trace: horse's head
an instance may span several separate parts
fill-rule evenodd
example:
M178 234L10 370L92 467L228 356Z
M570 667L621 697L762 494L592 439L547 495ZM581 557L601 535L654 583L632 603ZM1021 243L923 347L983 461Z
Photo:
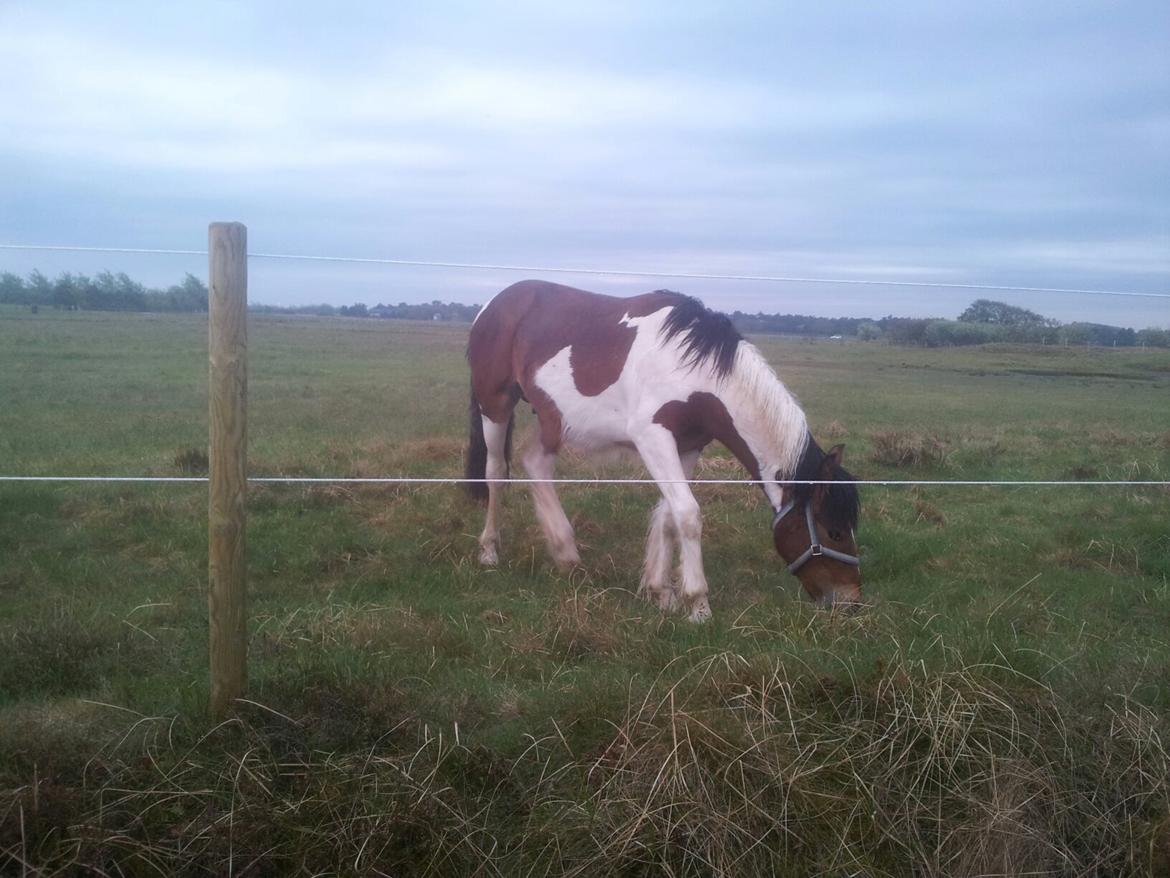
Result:
M855 605L861 602L861 581L855 533L859 511L859 495L855 484L797 484L784 488L785 502L773 518L773 536L776 549L813 600L823 606L842 604ZM826 455L810 439L810 448L793 480L800 481L852 482L854 477L841 467L844 445L836 445Z

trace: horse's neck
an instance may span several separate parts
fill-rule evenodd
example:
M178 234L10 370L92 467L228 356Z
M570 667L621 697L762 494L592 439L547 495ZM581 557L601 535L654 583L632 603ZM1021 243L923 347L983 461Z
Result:
M806 417L800 406L756 348L745 340L738 347L734 368L726 379L726 404L738 430L758 460L761 478L768 480L775 477L788 478L795 472L807 446L809 434Z

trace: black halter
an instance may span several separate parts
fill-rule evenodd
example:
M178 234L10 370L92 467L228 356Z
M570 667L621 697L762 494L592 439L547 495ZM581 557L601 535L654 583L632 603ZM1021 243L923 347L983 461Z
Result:
M813 515L811 502L805 502L805 517L809 535L810 545L796 560L788 565L787 570L794 574L813 557L824 556L852 566L860 566L860 559L856 556L850 555L822 545L817 536ZM777 510L772 522L773 531L781 520L795 508L797 502L793 499Z

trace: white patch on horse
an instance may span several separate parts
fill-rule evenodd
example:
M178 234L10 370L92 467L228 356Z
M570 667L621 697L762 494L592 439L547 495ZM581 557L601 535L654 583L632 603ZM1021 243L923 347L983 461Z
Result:
M766 494L775 509L783 504L782 488L771 480L794 472L808 444L808 429L804 413L755 346L742 340L737 347L733 369L725 378L717 378L709 368L684 369L681 365L684 356L682 335L663 345L659 333L670 311L669 305L644 317L630 317L628 311L619 322L637 331L618 379L596 396L585 396L578 390L571 363L571 346L565 346L536 371L533 382L553 400L561 414L564 442L582 451L600 451L612 445L631 443L653 424L654 415L668 402L685 400L693 393L706 391L722 399L733 424L757 462Z
M535 371L533 381L555 404L560 412L564 442L581 451L601 451L612 445L631 442L653 419L654 415L662 405L673 400L684 399L693 391L683 386L680 397L674 357L649 356L659 347L659 332L671 308L665 307L645 317L631 318L628 313L619 322L634 329L636 334L621 372L615 381L595 396L584 396L578 389L571 362L571 346L564 347Z

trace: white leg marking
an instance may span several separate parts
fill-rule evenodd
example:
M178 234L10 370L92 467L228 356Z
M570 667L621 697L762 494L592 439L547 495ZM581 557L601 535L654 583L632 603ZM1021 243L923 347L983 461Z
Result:
M670 512L680 546L680 576L681 596L690 611L690 619L695 622L705 621L711 614L708 599L708 587L702 567L701 544L702 525L699 507L688 485L683 481L688 477L679 456L673 435L661 426L653 425L641 432L636 442L636 447L652 477L657 481Z
M542 528L553 560L562 571L567 571L581 563L572 528L552 484L530 484L536 514ZM524 449L523 464L531 479L550 479L554 477L556 455L545 451L535 432Z
M491 566L498 563L499 537L497 522L503 487L507 471L505 450L508 425L496 423L485 416L482 420L487 451L486 476L488 483L489 496L484 528L479 540L481 548L479 559L482 564Z
M664 496L655 507L651 515L651 522L647 540L640 592L646 599L655 603L663 610L671 610L678 606L679 596L671 580L672 567L677 543L675 526L668 502ZM680 459L686 478L691 479L700 453L695 451L681 455Z
M651 513L651 522L646 544L646 550L639 592L644 598L665 610L673 610L677 603L677 597L671 582L671 570L675 545L674 524L666 498L661 498Z

